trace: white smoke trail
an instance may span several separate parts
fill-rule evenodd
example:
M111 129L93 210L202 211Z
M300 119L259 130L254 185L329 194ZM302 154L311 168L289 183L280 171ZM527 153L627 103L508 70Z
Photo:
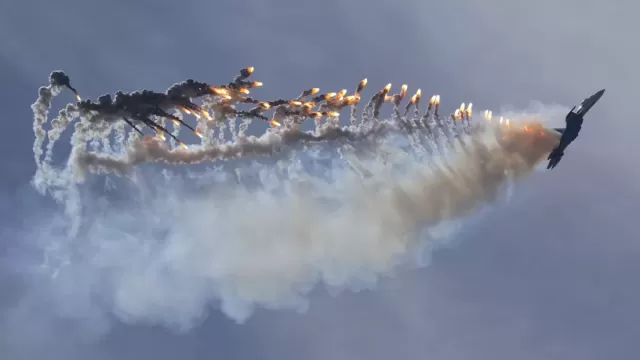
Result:
M49 111L50 111L52 99L60 93L61 89L58 85L50 85L40 87L38 93L38 97L35 103L31 105L32 110L34 114L34 122L33 127L35 138L33 148L34 154L34 158L37 168L36 172L40 172L42 165L41 158L44 152L42 148L46 136L46 132L43 127L47 120ZM34 186L39 192L44 193L46 184L38 183L36 175Z
M42 164L50 165L51 161L52 161L53 151L56 142L60 137L62 133L66 128L72 120L73 121L77 116L77 110L75 106L70 104L60 111L58 117L51 121L51 129L47 132L48 141L46 149L45 158Z
M181 125L178 123L174 123L174 131L171 133L176 137L180 136ZM181 112L174 110L175 111L171 114L182 120L184 120ZM176 142L172 137L170 141L171 146L175 148L178 144Z
M420 266L424 254L448 242L451 235L441 231L495 198L509 181L528 175L558 141L557 135L538 126L543 135L533 137L518 126L518 114L511 114L512 128L481 126L446 145L451 153L446 159L423 157L418 159L397 139L405 133L396 122L365 118L363 123L345 129L325 124L306 134L293 126L278 128L255 138L233 128L234 142L203 140L202 144L189 149L172 149L158 139L147 137L124 144L124 134L117 131L116 140L125 150L119 153L87 151L87 142L107 137L114 124L81 117L72 134L72 150L65 168L35 174L65 204L72 235L49 235L45 244L50 266L44 270L50 277L48 289L54 301L54 311L68 317L71 309L84 309L89 319L102 319L110 312L126 322L156 323L185 330L201 321L210 307L218 305L225 314L241 323L257 308L304 310L308 306L306 294L320 282L334 292L344 289L356 290L374 285L377 279L401 266ZM135 193L121 188L125 203L109 202L103 207L89 187L92 177L86 172L127 175L134 179ZM146 171L140 165L158 161L164 166L193 164L190 173ZM416 149L435 139L417 136L409 148ZM214 162L220 167L203 170L194 164ZM36 235L49 231L46 223L35 229ZM545 120L546 112L526 117ZM523 119L535 128L532 119ZM246 164L248 155L255 161Z
M209 303L219 301L223 312L238 321L244 321L251 313L254 306L304 309L307 304L304 294L320 281L333 288L358 288L411 259L427 243L439 241L436 233L419 239L420 228L435 229L445 221L463 215L494 195L511 170L520 176L530 170L530 157L511 155L478 144L478 156L461 157L454 166L457 177L415 163L413 171L403 176L394 176L378 163L363 163L373 175L370 182L365 182L350 171L340 171L328 182L301 173L301 179L287 183L283 196L237 186L213 187L202 193L187 195L175 189L173 183L161 186L142 208L143 213L152 209L154 214L141 220L133 213L119 208L100 215L100 220L81 237L61 253L77 253L77 260L58 271L58 281L71 284L78 271L91 282L112 306L111 310L126 321L162 323L169 326L189 327L199 320ZM278 186L270 183L267 167L244 170L261 173L266 186ZM489 155L490 162L482 166L478 158ZM132 234L126 230L141 227L144 231ZM166 232L164 236L157 237L156 232ZM98 279L106 285L97 285ZM289 172L299 172L290 167Z

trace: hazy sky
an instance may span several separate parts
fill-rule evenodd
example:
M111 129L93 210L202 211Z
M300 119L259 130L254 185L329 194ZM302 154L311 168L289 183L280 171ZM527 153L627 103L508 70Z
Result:
M213 82L226 81L242 67L253 65L270 94L296 95L300 89L316 86L326 89L352 88L364 76L375 89L391 82L442 94L444 107L472 100L476 108L525 107L533 100L571 106L603 87L608 92L589 114L580 139L568 151L556 171L536 174L518 185L512 204L502 204L482 222L467 228L456 247L436 252L429 267L383 280L377 290L343 294L334 298L318 290L307 313L260 311L244 325L238 325L215 311L201 327L180 335L159 328L115 323L107 334L92 344L81 339L82 329L74 323L47 320L36 330L2 317L0 352L14 359L186 359L221 357L235 359L390 359L631 359L639 357L640 293L635 275L640 271L640 240L634 223L640 210L637 132L640 128L634 108L640 76L636 65L639 54L637 8L631 1L605 2L588 0L486 1L454 0L437 2L393 1L293 1L289 0L220 2L190 1L172 2L15 1L0 5L0 72L3 88L5 141L1 142L4 172L0 202L4 221L0 255L20 245L22 230L29 227L20 218L45 202L31 191L28 182L33 174L31 105L51 70L64 69L83 96L94 98L109 91L148 88L161 90L187 77ZM0 276L0 314L10 314L20 298L21 286L16 276L8 271ZM72 98L67 92L55 100L57 104Z

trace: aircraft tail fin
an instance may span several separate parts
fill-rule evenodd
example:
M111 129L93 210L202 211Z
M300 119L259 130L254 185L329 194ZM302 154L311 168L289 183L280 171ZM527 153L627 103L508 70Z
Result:
M565 132L566 128L554 128L553 130L561 134L561 135Z

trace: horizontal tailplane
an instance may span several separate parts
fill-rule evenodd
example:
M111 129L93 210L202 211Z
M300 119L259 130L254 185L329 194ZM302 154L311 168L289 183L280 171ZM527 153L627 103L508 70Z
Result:
M551 169L555 168L562 158L564 154L565 153L557 148L556 147L549 155L547 159L549 162L547 166L547 169Z

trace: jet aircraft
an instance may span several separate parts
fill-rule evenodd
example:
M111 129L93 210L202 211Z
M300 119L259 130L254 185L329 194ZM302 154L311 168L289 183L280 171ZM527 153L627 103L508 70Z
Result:
M582 101L578 108L575 105L565 117L566 124L566 128L555 128L554 130L561 134L560 144L552 150L548 157L549 162L546 169L551 169L555 168L562 158L565 150L578 136L582 126L584 115L595 105L605 92L605 88Z

